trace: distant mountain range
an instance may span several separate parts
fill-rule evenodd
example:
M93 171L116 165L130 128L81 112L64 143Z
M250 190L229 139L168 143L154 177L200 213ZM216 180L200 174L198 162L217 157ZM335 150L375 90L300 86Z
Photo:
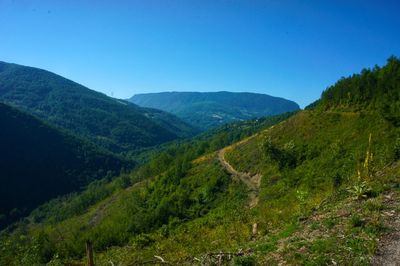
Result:
M121 168L132 166L132 163L103 150L99 149L90 143L50 126L36 118L4 104L0 103L0 152L0 228L6 224L17 219L23 215L27 215L34 207L50 199L69 192L79 190L93 180L118 175Z
M265 94L251 93L215 92L162 92L160 93L137 94L130 98L129 101L143 107L147 107L159 109L174 114L186 122L203 130L217 126L231 121L244 120L265 116L274 115L287 112L300 110L298 103L281 98L270 96Z
M77 83L45 70L8 63L0 62L0 101L19 108L48 122L57 126L68 130L79 136L84 137L101 146L115 152L130 151L152 146L180 138L191 136L196 132L193 128L173 115L157 110L139 107L127 101L115 99L98 92L89 89Z

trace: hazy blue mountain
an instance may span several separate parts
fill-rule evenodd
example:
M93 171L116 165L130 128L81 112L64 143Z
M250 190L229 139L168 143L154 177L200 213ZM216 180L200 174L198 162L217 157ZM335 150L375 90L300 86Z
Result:
M131 163L108 152L99 149L90 143L50 126L36 118L7 105L0 103L0 184L0 228L6 224L26 214L32 209L42 203L56 196L80 189L85 186L91 181L108 176L110 177L119 173L122 167L130 167Z
M36 68L0 62L0 101L17 107L51 123L69 130L78 135L86 137L92 141L114 151L126 151L155 145L183 137L189 136L194 133L193 128L171 114L152 109L142 108L123 100L114 99L103 94L89 89L77 83L50 72Z
M203 129L207 129L213 127L232 121L239 120L245 120L253 118L283 113L300 109L297 103L281 98L270 96L265 94L251 93L215 92L208 92L204 93L196 92L163 92L160 93L136 94L128 100L142 107L149 107L158 109L169 112L178 116L186 122Z

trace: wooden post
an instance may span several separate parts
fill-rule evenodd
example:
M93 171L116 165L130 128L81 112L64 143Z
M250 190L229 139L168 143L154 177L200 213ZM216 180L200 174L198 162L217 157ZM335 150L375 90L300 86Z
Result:
M87 266L94 266L93 253L93 249L91 241L87 240L89 241L86 241L86 250L87 262Z
M258 231L258 227L257 223L254 223L252 227L252 239L253 241L256 240Z

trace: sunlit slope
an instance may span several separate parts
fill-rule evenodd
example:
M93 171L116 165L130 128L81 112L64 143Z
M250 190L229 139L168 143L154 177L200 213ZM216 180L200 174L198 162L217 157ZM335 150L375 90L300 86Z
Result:
M394 147L397 136L396 129L382 117L374 113L340 113L307 111L299 114L271 128L226 148L225 157L235 170L252 175L262 174L257 206L249 208L250 188L243 182L231 175L229 193L223 195L223 200L206 215L182 224L170 224L162 229L144 235L146 240L137 252L138 242L108 251L100 256L103 260L110 259L117 261L120 255L123 262L131 261L142 262L150 259L157 254L172 262L191 264L194 258L204 259L206 253L223 251L233 253L251 248L251 252L245 258L250 261L275 265L283 261L290 264L317 263L328 263L333 257L336 263L357 264L367 262L376 251L377 239L383 232L386 222L383 212L391 210L384 200L387 195L395 195L396 191L393 187L399 180L399 167L395 164L396 156ZM266 141L276 149L279 160L270 158L265 147ZM198 161L201 164L215 163L218 155L214 153ZM348 188L361 187L364 181L366 186L358 193ZM251 227L257 223L257 232L254 236ZM365 166L367 151L370 155L369 165ZM301 248L303 253L296 253Z
M262 175L260 194L260 205L266 204L266 208L278 208L281 212L278 219L283 219L298 206L297 191L301 191L310 196L310 204L320 202L342 185L354 182L358 169L362 171L367 150L371 149L373 156L369 166L378 169L383 167L395 157L394 146L397 134L395 128L378 114L372 113L324 112L304 111L291 118L261 133L245 142L235 146L226 153L227 160L237 169L243 172L258 173ZM371 135L371 147L367 146ZM282 200L282 206L278 202Z

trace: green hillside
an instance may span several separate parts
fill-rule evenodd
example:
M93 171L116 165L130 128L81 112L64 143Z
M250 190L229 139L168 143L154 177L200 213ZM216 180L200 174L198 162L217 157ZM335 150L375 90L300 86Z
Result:
M197 127L204 129L215 127L228 122L240 120L249 120L249 119L299 110L299 106L293 102L282 98L274 97L265 94L249 93L215 92L208 92L204 93L196 92L164 92L160 93L136 94L128 100L143 107L148 107L155 108L169 112L176 115L188 123Z
M152 109L139 107L126 101L115 99L89 89L72 81L47 71L35 68L0 62L0 101L13 105L53 124L69 130L78 135L86 138L110 150L118 152L133 150L156 145L179 138L191 136L196 132L193 128L174 116L167 113Z
M0 184L0 228L22 216L26 216L34 208L50 199L66 193L79 190L94 180L118 175L121 169L131 167L131 163L97 148L82 140L60 131L27 114L9 106L0 103L0 148L1 152L0 161Z
M95 261L97 265L121 264L130 265L156 264L162 262L157 256L174 265L367 265L381 254L379 242L396 232L396 222L400 216L400 133L397 123L380 108L369 108L376 105L397 106L397 99L382 97L359 106L327 104L324 97L339 87L335 85L324 92L322 99L307 110L289 116L243 124L203 136L190 141L176 144L154 156L152 160L130 174L122 175L110 183L92 187L76 197L51 202L34 211L24 222L0 236L0 265L31 265L38 263L53 265L83 262L85 240L91 240L94 245ZM400 87L400 77L392 66L400 61L392 57L387 65L379 69L394 79L389 91L397 91ZM104 194L91 204L84 200L95 192ZM75 206L85 202L84 208L75 211ZM247 125L250 129L247 134L241 135Z

